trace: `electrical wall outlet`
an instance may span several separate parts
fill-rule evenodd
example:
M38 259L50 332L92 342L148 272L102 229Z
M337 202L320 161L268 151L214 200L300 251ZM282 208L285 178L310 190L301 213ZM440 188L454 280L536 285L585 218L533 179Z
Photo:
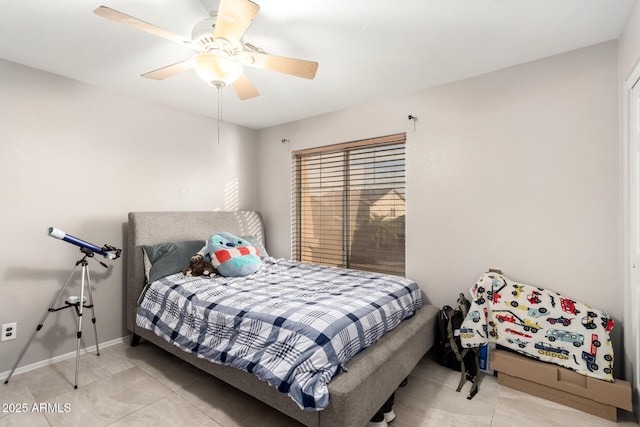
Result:
M2 324L1 334L0 341L6 341L16 339L17 328L17 324L18 323L14 322L12 323Z

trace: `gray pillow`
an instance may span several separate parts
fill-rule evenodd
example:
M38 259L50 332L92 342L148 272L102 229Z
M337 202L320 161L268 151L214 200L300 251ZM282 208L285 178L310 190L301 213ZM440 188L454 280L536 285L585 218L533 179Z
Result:
M147 282L151 283L163 277L180 272L189 264L191 256L201 250L205 243L204 240L194 240L190 241L168 242L152 245L146 245L142 246L144 253L150 264L150 268L148 269Z

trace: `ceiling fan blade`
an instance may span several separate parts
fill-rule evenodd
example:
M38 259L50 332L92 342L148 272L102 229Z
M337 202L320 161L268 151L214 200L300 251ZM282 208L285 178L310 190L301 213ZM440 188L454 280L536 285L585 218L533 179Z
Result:
M228 40L232 46L237 44L257 14L260 8L257 4L249 0L221 0L213 37L214 41L220 38Z
M274 71L299 77L310 79L314 79L319 64L317 62L298 59L271 55L257 52L247 51L242 51L253 58L253 63L246 65L267 70Z
M190 69L192 68L192 63L191 59L160 68L156 70L143 74L142 77L157 80L163 80Z
M189 43L185 39L175 34L138 19L125 14L105 6L101 6L94 10L94 14L137 29L178 43Z
M249 99L260 95L258 91L248 78L243 74L233 83L231 85L239 98L243 100Z

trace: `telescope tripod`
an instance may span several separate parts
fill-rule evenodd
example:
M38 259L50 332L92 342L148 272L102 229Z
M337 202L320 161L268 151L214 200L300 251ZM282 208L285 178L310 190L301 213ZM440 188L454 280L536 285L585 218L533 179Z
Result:
M58 292L35 330L31 336L27 344L22 351L5 382L7 384L34 338L37 332L41 330L50 313L74 307L77 317L77 340L74 389L78 388L79 358L80 348L82 333L83 308L91 309L92 315L92 320L96 343L97 355L100 355L97 333L96 322L87 257L88 258L94 257L94 253L90 250L85 248L80 249L84 255L81 259L77 261L69 277L62 287ZM69 296L62 307L54 308L57 302L79 266L82 266L81 287L80 297L74 296ZM88 291L88 300L89 304L85 304L86 300L84 292L86 283ZM107 265L98 261L103 267L107 268Z

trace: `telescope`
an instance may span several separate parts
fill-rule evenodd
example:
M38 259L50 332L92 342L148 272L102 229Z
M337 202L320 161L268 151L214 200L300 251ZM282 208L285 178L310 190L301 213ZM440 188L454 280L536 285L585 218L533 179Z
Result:
M62 240L80 247L86 254L86 251L100 255L101 255L108 259L117 259L121 254L121 249L117 249L114 247L106 244L102 247L89 243L83 240L65 233L66 232L53 227L49 227L48 232L49 236Z
M67 308L74 307L77 317L78 327L76 335L77 339L75 377L74 389L78 388L79 364L79 357L82 334L82 321L84 308L91 309L92 315L92 321L94 330L97 354L100 354L96 323L90 278L87 258L93 258L95 253L110 259L115 259L121 256L121 250L106 244L102 247L99 247L73 236L53 227L48 227L48 235L75 245L79 247L84 256L74 264L75 266L67 280L57 294L40 322L30 338L27 344L23 349L4 383L7 384L18 366L22 358L31 344L37 332L40 331L50 313L56 312ZM82 266L81 287L81 292L79 296L69 296L66 300L64 306L55 308L56 303L71 280L78 266ZM105 269L109 267L102 262L98 261ZM85 284L87 288L89 299L85 295Z

